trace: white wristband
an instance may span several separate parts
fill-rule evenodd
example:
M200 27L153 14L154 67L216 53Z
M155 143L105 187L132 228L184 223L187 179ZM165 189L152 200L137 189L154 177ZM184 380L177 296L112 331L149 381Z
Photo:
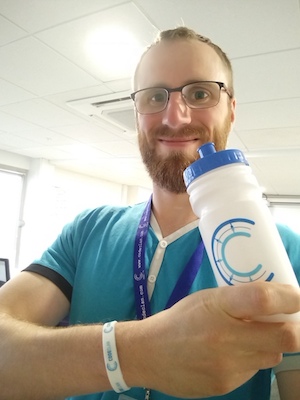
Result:
M118 321L111 321L103 325L102 337L103 351L104 358L107 375L111 385L114 391L120 393L131 389L126 384L123 378L118 357L115 336L115 325Z

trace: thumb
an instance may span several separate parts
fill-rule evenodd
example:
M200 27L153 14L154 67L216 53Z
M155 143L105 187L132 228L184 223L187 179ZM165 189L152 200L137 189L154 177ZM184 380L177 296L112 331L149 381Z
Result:
M300 311L300 289L293 286L276 283L266 282L251 282L253 283L243 284L239 286L223 287L218 292L218 296L220 296L220 304L223 311L233 317L241 319L256 319L253 317L262 316L266 316L278 314L291 314Z

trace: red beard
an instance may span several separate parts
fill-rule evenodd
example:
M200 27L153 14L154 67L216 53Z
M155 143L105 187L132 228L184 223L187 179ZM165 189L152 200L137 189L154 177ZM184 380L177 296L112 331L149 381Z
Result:
M225 148L229 131L232 126L229 115L223 126L222 132L215 130L212 136L203 129L199 129L190 127L174 132L166 128L154 130L147 135L152 140L148 142L145 134L138 129L138 138L139 146L142 158L148 172L154 183L170 192L178 194L186 192L186 187L183 178L183 172L190 164L198 159L199 155L196 150L194 154L190 154L184 151L176 150L172 151L166 156L158 154L155 148L155 140L159 137L192 137L199 138L199 142L203 144L213 140L217 150L221 150Z

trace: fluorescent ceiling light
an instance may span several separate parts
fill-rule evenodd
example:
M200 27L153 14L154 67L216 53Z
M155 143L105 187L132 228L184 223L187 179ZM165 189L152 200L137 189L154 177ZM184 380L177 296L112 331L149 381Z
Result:
M86 48L88 55L93 62L104 72L119 77L131 77L139 57L143 49L138 40L134 37L132 33L117 26L105 26L92 32L87 39Z

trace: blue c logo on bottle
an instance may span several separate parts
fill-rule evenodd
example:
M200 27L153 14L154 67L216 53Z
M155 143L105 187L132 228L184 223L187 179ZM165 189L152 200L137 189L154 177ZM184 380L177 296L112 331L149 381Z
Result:
M258 280L272 281L274 273L268 274L261 262L260 263L243 267L243 271L239 271L239 265L230 265L228 260L229 244L234 246L237 238L241 238L250 239L255 225L255 222L251 220L243 218L238 218L234 219L231 219L224 222L217 227L213 235L211 244L212 248L212 252L215 264L223 280L229 285L247 283ZM241 247L241 253L243 250Z

